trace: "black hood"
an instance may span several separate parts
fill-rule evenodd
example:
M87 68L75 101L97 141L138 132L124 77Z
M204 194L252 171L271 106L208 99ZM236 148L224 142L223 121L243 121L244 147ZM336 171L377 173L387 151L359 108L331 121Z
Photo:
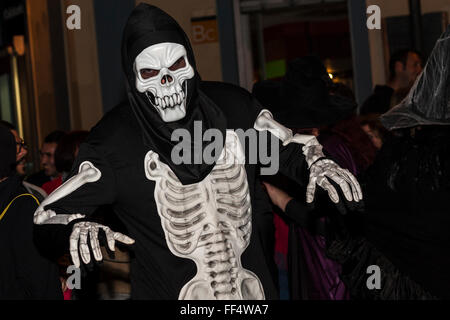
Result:
M141 3L132 11L125 28L122 43L122 62L127 80L127 90L129 102L140 126L145 146L159 154L161 160L170 166L179 179L184 184L190 184L203 180L213 168L214 164L187 164L175 165L171 159L171 150L179 143L171 141L172 132L176 129L181 128L188 130L194 138L194 121L201 121L203 132L211 128L219 129L225 138L226 122L225 117L215 103L199 90L200 78L196 69L194 54L187 35L173 18L159 8L146 4ZM187 89L186 116L178 121L167 123L163 121L144 93L140 93L136 88L135 83L134 63L137 56L147 47L164 42L170 42L180 44L185 47L189 64L194 68L195 76L187 81ZM191 154L202 152L207 144L203 142L196 145L192 138L191 149ZM220 154L216 154L216 161Z

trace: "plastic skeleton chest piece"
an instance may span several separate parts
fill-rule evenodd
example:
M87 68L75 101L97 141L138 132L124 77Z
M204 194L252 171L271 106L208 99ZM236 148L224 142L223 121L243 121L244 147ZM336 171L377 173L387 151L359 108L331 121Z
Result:
M215 299L252 300L260 300L265 298L261 282L255 274L243 268L241 262L241 256L250 242L252 213L248 183L244 164L245 157L238 137L234 131L227 131L225 146L213 170L202 182L188 185L183 185L167 165L161 162L157 153L149 151L145 158L145 171L148 179L156 182L154 195L168 247L174 255L192 260L196 263L197 273L195 277L184 285L179 295L179 300L211 300Z

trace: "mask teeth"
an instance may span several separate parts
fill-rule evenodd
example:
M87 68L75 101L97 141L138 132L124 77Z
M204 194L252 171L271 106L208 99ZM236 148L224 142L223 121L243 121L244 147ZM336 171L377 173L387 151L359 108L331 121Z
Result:
M183 98L186 102L186 106L187 104L187 89L188 83L187 85L186 79L184 83L183 83L185 88L181 91L182 95L182 100Z
M183 83L181 91L175 93L171 96L165 96L161 98L157 97L154 97L154 103L151 98L149 92L146 92L146 95L152 106L157 107L161 107L164 111L164 109L173 107L177 105L181 105L182 102L186 100L187 94L187 83Z
M147 98L152 106L156 107L158 105L157 102L157 97L153 98L155 99L155 102L153 102L150 96L149 92L146 92L146 94Z
M176 105L178 105L178 94L176 93L175 92L172 96L173 103L174 107Z

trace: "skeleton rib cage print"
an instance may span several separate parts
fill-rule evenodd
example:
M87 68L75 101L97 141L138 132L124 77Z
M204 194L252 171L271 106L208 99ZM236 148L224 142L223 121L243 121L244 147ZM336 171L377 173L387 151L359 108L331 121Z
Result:
M256 275L242 267L241 256L249 244L252 225L252 216L249 190L245 168L242 160L244 156L241 144L235 132L228 129L225 146L214 169L203 181L189 185L182 185L170 168L160 160L155 152L149 151L145 159L145 170L147 178L156 182L154 195L168 247L173 254L180 257L192 259L196 263L197 275L185 285L180 292L179 299L196 300L228 299L237 300L257 300L264 299L264 292L260 281Z

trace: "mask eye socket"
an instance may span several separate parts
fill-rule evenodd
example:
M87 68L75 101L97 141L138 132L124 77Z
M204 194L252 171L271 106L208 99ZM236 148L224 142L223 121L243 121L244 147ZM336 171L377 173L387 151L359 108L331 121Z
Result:
M168 68L171 71L175 71L179 69L184 68L186 66L186 62L184 58L185 57L182 57L178 59L172 66Z
M151 69L141 69L140 72L141 77L145 80L156 76L159 74L159 70Z

